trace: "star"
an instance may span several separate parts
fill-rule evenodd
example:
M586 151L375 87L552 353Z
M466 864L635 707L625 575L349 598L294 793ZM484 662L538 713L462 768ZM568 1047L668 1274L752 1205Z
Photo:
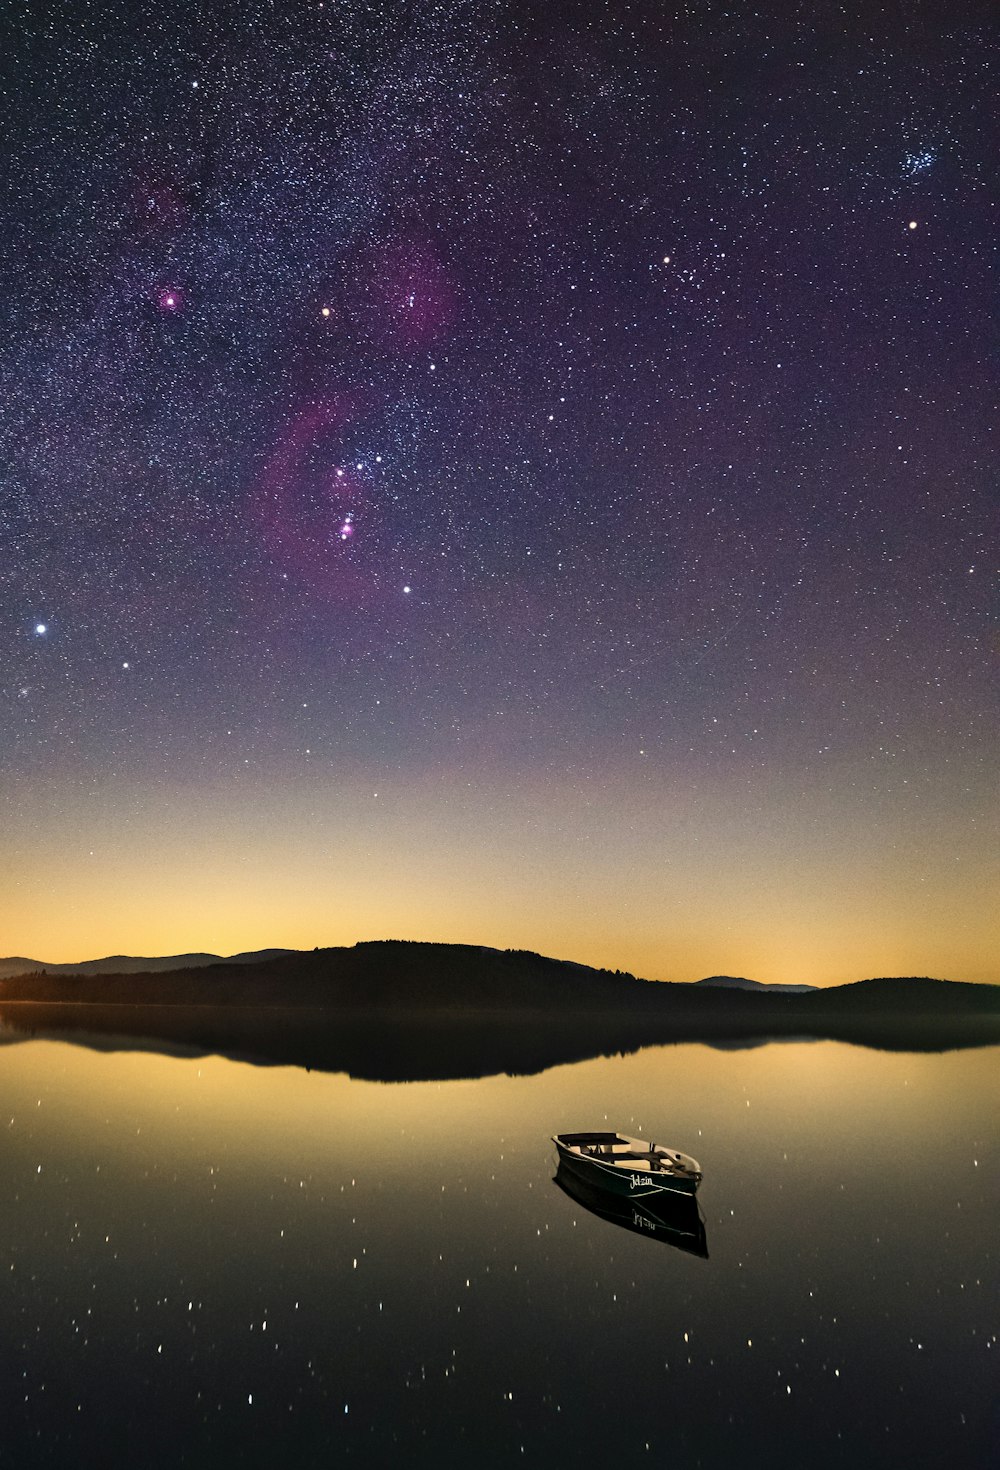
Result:
M166 314L173 314L181 310L185 303L185 293L181 287L174 285L166 285L158 288L155 293L155 301L159 310Z

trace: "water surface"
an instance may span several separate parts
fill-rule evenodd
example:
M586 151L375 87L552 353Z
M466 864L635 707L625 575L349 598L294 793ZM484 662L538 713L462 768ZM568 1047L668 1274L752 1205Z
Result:
M606 1456L682 1466L988 1466L1000 1463L998 1271L1000 1048L934 1055L881 1053L834 1043L789 1043L732 1051L690 1044L558 1067L531 1077L389 1084L209 1057L166 1056L29 1039L0 1050L4 1254L0 1301L5 1335L0 1466L104 1466L591 1465ZM606 1125L690 1151L701 1160L706 1259L600 1219L556 1187L551 1132Z

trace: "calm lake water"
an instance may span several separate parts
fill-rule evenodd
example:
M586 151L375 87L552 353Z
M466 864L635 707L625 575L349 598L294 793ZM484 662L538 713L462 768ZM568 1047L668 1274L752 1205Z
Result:
M728 1051L692 1044L560 1067L533 1077L386 1085L302 1070L30 1040L0 1047L3 1374L0 1466L515 1466L578 1466L614 1459L675 1467L1000 1466L1000 1049L895 1055L830 1043L791 1043ZM590 1213L556 1187L551 1133L595 1126L675 1144L700 1159L708 1260L623 1229Z

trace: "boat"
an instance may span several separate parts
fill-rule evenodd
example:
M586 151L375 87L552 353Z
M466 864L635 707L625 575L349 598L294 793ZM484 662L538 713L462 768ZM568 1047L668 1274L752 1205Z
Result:
M691 1157L674 1149L607 1131L558 1134L552 1137L561 1163L596 1187L613 1194L642 1199L660 1195L679 1194L694 1195L703 1177L700 1165Z
M703 1259L709 1256L705 1224L695 1194L660 1192L640 1198L631 1198L602 1189L560 1160L553 1182L570 1199L601 1220Z

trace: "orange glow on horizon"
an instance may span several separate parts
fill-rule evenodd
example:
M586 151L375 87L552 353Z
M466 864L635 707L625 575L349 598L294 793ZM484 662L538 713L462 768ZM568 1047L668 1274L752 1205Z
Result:
M2 953L55 963L122 954L232 953L271 947L304 949L390 938L521 948L655 979L688 981L723 972L773 983L837 984L881 974L927 974L946 979L1000 983L1000 951L983 840L962 817L927 811L935 836L889 825L868 800L852 809L773 791L762 819L759 793L608 781L591 788L463 783L382 781L380 791L275 784L264 803L255 792L113 791L94 803L53 790L48 811L7 839L0 876L4 897Z

